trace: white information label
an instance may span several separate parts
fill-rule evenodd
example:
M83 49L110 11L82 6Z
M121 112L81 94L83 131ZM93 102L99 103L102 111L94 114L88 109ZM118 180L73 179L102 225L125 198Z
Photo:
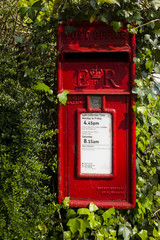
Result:
M81 173L98 174L111 174L112 172L112 114L108 113L81 113Z

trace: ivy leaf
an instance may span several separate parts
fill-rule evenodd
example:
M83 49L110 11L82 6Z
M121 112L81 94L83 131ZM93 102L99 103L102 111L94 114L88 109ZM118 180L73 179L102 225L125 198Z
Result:
M65 27L65 33L68 35L72 33L72 32L76 30L76 27L73 27L68 25L68 26Z
M35 15L35 9L33 7L29 7L28 12L28 17L33 21L34 21Z
M159 238L160 238L160 231L157 231L154 227L153 232L153 236Z
M136 57L133 58L135 64L139 64L141 61L141 59Z
M150 120L152 125L154 125L159 124L159 120L156 118L152 116L151 115Z
M70 197L65 197L63 200L63 204L65 207L69 207L69 203Z
M149 70L151 73L153 69L153 65L152 60L150 60L148 59L145 64L146 69L150 69Z
M42 5L42 0L40 0L36 2L32 5L33 9L34 7L35 9L40 11L41 10L43 6Z
M137 106L137 111L138 113L142 113L142 115L145 115L147 112L147 108L144 106L139 106L138 108Z
M104 240L104 235L100 232L99 231L96 235L96 239L99 240Z
M129 240L132 233L132 230L131 226L127 221L126 223L119 226L118 235L122 235L124 239L125 240Z
M19 10L20 15L22 20L23 20L26 15L28 11L29 7L21 7Z
M100 21L101 21L108 24L108 20L105 16L101 15L100 17Z
M107 210L102 214L104 215L102 215L104 220L105 220L112 217L112 215L115 215L115 209L113 208L111 208Z
M128 31L132 34L136 34L138 31L138 29L133 27L133 26L129 24L127 25Z
M71 218L76 217L77 214L76 213L73 209L68 209L66 216L68 219Z
M145 92L141 89L139 87L135 87L135 85L132 90L132 93L137 94L138 94L139 97L140 95L141 99L145 94Z
M46 84L42 82L38 82L37 85L34 86L34 88L35 90L44 91L50 94L53 94L53 92L50 88L50 87L46 85Z
M39 224L38 227L38 228L40 231L44 231L47 232L47 226L46 228L45 224L41 223L43 224Z
M122 22L112 21L110 24L113 28L116 33L120 31L120 30L123 26Z
M142 229L138 234L140 236L142 240L146 240L148 237L147 231Z
M143 187L144 184L146 184L146 180L144 179L140 176L138 178L138 185L139 187Z
M69 239L67 240L71 239L71 232L69 231L64 231L64 239Z
M79 215L84 215L82 214L86 215L89 215L90 213L89 209L85 208L79 208L77 212Z
M14 35L13 36L16 41L17 42L22 44L26 39L26 38L22 36L18 36Z
M98 4L108 3L111 4L118 4L116 5L120 6L120 4L118 0L96 0Z
M64 105L66 104L67 100L67 94L70 92L66 90L63 91L63 92L57 95L58 98L60 103Z
M26 15L28 14L28 16L33 22L35 18L35 10L38 11L42 11L44 9L42 5L40 4L42 4L42 0L36 2L31 6L33 7L24 7L20 8L19 12L22 20L23 20Z
M116 235L117 231L112 229L109 229L110 234L114 237L116 237Z
M38 44L37 48L41 50L43 52L45 52L47 50L48 46L45 42L44 44Z
M160 9L160 4L159 0L155 0L151 2L155 8L157 11L159 7Z
M80 223L78 219L76 218L72 219L70 219L67 224L67 226L71 227L70 228L70 231L74 234L78 231L80 227Z
M26 68L25 70L24 77L30 76L33 72L33 68L29 69L31 68Z
M93 15L92 13L92 17L91 15L89 22L90 21L91 24L95 19L96 17L96 11Z
M143 19L140 13L138 12L136 13L134 13L132 20L138 25L142 24L141 23L141 19Z
M93 212L89 215L89 216L87 220L89 220L89 222L91 229L94 229L96 221L95 220L95 216Z
M80 225L79 229L78 230L79 232L81 237L83 237L83 235L87 228L90 228L88 221L84 219L76 219L79 221Z
M63 0L54 0L54 8L58 8L59 6L62 1Z
M89 205L89 208L90 212L93 212L98 210L98 208L92 201Z
M156 64L154 68L155 73L159 74L160 72L160 66ZM157 74L157 76L158 76L158 75Z
M159 196L160 196L160 191L156 191L156 195Z
M99 226L100 224L101 226L101 223L95 220L95 216L94 212L91 212L88 218L87 217L88 222L89 220L90 228L93 229Z
M95 0L90 0L90 4L93 8L94 10L96 6L96 4Z

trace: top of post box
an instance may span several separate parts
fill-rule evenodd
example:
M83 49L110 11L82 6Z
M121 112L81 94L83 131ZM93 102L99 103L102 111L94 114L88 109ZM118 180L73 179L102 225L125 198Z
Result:
M60 25L59 29L58 30L58 51L62 53L63 52L130 52L131 50L131 42L130 35L128 32L126 27L122 28L121 29L118 33L115 32L111 26L105 23L101 22L94 21L93 23L85 22L78 22L70 21L69 24L64 23ZM66 30L68 26L73 30L70 34L66 35Z

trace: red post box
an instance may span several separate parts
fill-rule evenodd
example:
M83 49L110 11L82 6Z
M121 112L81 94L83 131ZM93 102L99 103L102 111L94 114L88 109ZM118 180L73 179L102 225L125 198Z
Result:
M111 207L120 208L130 208L134 207L136 198L135 167L135 117L132 108L134 101L134 97L132 93L132 87L135 76L135 66L133 59L135 52L135 36L128 33L126 27L122 28L118 33L114 32L111 26L101 22L94 22L91 24L87 22L70 22L70 26L75 27L75 31L68 35L65 34L66 23L61 25L58 31L58 93L62 93L65 89L69 91L68 97L66 105L60 105L58 112L58 126L59 130L58 143L58 157L59 165L58 186L59 190L58 195L59 203L65 196L70 196L70 201L69 203L71 207L86 207L91 201L100 208L107 208Z

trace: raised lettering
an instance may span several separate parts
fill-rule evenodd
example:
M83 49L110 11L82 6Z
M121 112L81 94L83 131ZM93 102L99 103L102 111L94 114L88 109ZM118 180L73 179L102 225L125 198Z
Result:
M85 69L82 69L77 72L77 83L75 87L82 88L92 87L100 84L102 88L108 88L112 87L115 88L119 88L119 86L115 81L115 71L111 69L102 69L95 66L94 68L89 70Z
M115 72L113 70L109 69L106 69L104 70L105 74L105 83L104 87L107 88L111 87L110 86L109 83L115 88L119 88L119 84L118 86L114 81L115 77Z
M97 189L101 194L102 195L115 195L113 194L120 195L125 195L126 193L126 191L124 187L97 187Z
M77 84L76 88L77 87L83 87L83 88L87 87L88 83L88 78L89 80L88 75L88 70L87 69L83 69L79 71L78 70Z

